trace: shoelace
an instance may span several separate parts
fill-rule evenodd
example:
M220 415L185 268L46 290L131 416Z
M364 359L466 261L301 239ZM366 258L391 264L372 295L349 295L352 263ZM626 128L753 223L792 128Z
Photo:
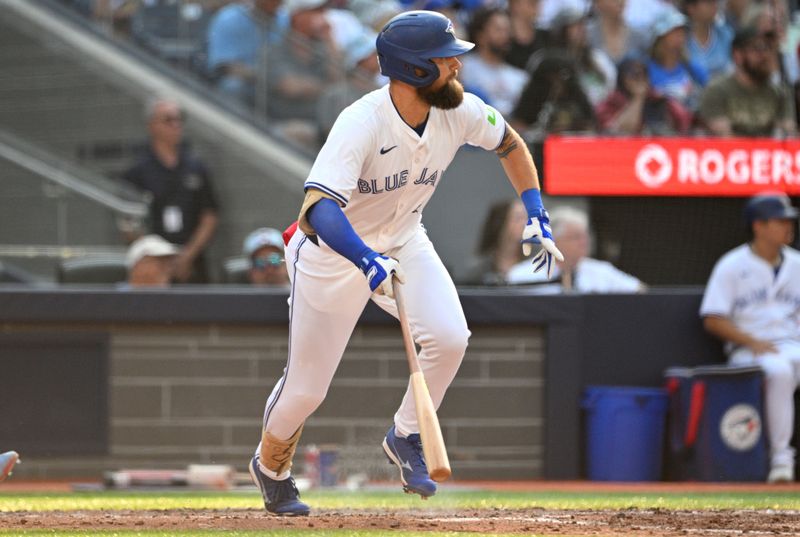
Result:
M421 438L419 434L412 434L407 437L407 440L412 447L416 457L416 461L413 461L427 472L427 467L424 459Z

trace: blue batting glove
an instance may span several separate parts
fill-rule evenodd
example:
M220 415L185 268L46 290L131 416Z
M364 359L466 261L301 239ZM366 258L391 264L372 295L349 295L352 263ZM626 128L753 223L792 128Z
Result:
M522 200L526 207L529 218L524 229L521 242L523 253L527 258L532 252L534 243L542 246L539 252L533 257L532 262L535 273L545 267L548 279L551 278L554 267L553 258L559 261L564 261L563 255L555 245L550 226L548 213L542 206L540 192L536 189L528 189L521 194Z
M397 260L386 256L381 255L373 251L371 251L362 257L359 266L360 270L365 274L371 291L386 295L390 298L394 298L394 294L391 275L394 274L398 279L400 283L405 283L405 276Z

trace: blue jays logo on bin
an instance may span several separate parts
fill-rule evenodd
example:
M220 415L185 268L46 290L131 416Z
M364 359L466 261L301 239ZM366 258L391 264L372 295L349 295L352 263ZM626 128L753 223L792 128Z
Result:
M747 451L753 448L757 444L762 432L762 426L760 417L756 408L748 404L737 404L730 407L724 414L720 422L720 435L726 446L735 451Z

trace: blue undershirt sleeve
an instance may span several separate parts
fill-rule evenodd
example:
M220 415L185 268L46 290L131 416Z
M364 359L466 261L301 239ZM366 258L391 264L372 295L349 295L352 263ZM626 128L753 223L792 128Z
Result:
M360 268L365 264L363 260L373 257L374 252L363 241L357 234L338 204L333 199L323 198L307 210L306 215L307 220L313 227L319 237L335 251L352 262Z

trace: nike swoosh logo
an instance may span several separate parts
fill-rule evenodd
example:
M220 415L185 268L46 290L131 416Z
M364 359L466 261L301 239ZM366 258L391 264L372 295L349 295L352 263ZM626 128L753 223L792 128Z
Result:
M380 150L380 154L382 155L387 153L397 147L397 145L395 145L391 147L387 149L386 149L382 147Z

